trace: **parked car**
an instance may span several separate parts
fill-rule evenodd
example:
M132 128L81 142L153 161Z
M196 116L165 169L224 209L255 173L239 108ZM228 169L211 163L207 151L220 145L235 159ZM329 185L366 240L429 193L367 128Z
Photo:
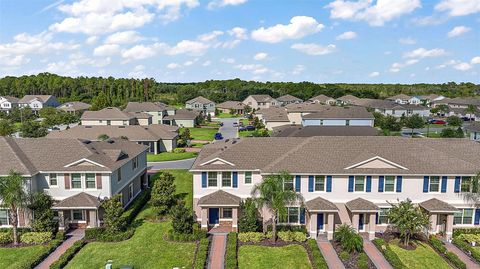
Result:
M240 128L239 126L239 131L242 132L243 131L247 131L246 127L242 126Z
M255 127L251 125L249 125L245 127L247 131L254 131L255 129Z
M238 122L234 122L233 125L235 127L239 126L238 125Z
M223 138L222 134L220 133L216 133L215 136L215 140L222 140Z
M223 122L220 122L220 127L221 127L225 124Z
M442 120L433 120L432 119L431 124L439 125L443 125L447 124L446 121Z

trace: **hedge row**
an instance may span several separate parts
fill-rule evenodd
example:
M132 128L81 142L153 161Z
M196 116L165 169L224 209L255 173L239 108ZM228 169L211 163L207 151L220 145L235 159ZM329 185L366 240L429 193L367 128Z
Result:
M192 234L182 234L174 232L173 229L169 229L166 234L167 239L170 241L182 242L186 242L197 241L206 238L207 234L206 230L199 229L195 229L195 227Z
M29 244L44 244L48 242L52 239L52 233L50 232L28 232L21 235L20 240L22 243Z
M83 246L87 243L85 240L80 240L76 242L60 256L58 260L53 263L49 268L52 269L60 269L65 267L68 263L74 256L74 255L80 251Z
M307 244L311 251L313 259L312 264L315 269L328 269L328 266L325 260L318 247L317 242L315 239L308 239L307 242Z
M131 224L133 221L150 199L151 193L151 189L146 189L148 190L145 190L139 195L136 198L129 206L122 216L126 221L127 225Z
M237 233L233 232L232 232L228 234L227 238L227 242L225 258L225 269L236 269L238 265L237 254Z
M478 262L480 262L480 251L479 251L466 242L458 238L454 238L452 241L452 243L462 250L467 253L471 253L471 257L475 259Z
M382 239L378 238L373 240L374 245L376 246L393 268L398 269L407 269L407 267L403 263L395 252L391 250L390 246Z
M480 234L480 228L457 228L453 230L453 237L457 237L458 235L465 234Z
M456 267L460 269L466 269L466 264L458 258L458 256L454 253L447 250L442 241L435 237L436 236L431 236L429 240L430 243L433 247L435 249L439 252L445 255L446 258Z
M305 225L277 225L276 228L277 228L277 232L285 231L298 232L302 232L306 234L307 234L307 230ZM267 227L267 231L272 231L272 225L268 225Z
M208 255L209 244L210 242L208 238L202 238L199 243L197 253L195 262L194 269L204 269L206 266Z
M89 228L85 230L85 239L88 240L92 240L104 242L114 242L123 241L129 239L134 235L135 229L131 228L123 232L113 233L108 233L106 229L103 227L97 227L93 228Z

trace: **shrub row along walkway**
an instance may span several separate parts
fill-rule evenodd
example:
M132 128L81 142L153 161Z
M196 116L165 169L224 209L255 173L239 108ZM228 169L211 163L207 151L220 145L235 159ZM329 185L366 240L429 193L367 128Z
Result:
M53 263L58 260L61 255L76 242L82 239L85 235L85 230L83 229L77 229L73 230L67 234L68 239L66 240L59 246L44 260L37 266L36 265L35 269L48 269L52 263Z
M345 267L342 262L339 258L331 243L325 238L319 236L317 240L317 244L320 250L328 265L328 269L345 269Z
M388 269L393 269L393 268L380 252L372 242L368 240L364 239L363 241L363 245L364 251L377 268Z
M226 243L227 235L225 234L213 234L212 241L210 248L208 265L208 269L223 269L224 267L224 259L226 248Z
M467 255L462 251L456 247L456 246L451 243L447 241L444 241L446 249L451 252L455 253L459 258L461 260L466 264L466 268L469 269L476 269L480 268L480 265L479 265L475 262Z

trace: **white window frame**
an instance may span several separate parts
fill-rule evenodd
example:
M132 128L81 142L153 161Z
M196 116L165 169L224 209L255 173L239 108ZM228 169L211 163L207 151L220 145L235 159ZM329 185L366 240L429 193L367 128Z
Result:
M297 206L293 206L291 207L287 207L287 213L285 217L286 218L286 222L280 222L280 218L278 215L277 220L278 224L283 225L300 225L300 222L301 208ZM290 217L290 209L292 208L296 208L298 213L297 216L297 222L291 222L289 221Z
M207 172L207 187L212 188L218 188L218 173L216 172ZM210 176L211 174L215 174L215 185L210 185ZM213 181L213 176L212 179Z
M326 190L326 176L322 175L317 175L315 176L314 177L314 184L313 188L314 186L314 191L317 192L325 192ZM323 190L317 190L317 179L323 179Z
M86 223L86 216L84 210L80 209L72 209L71 212L71 221L73 221L75 223ZM74 211L80 211L82 215L82 219L80 220L78 220L74 219Z
M221 172L221 187L224 188L232 188L233 186L233 175L232 175L233 173L229 171L225 171ZM225 173L226 175L228 172L230 176L229 176L229 186L224 185L224 179L226 180L228 179L228 177L223 178Z
M56 173L49 173L48 176L48 183L50 187L58 187L58 174ZM56 183L57 184L52 184L52 181L51 181L53 177L52 176L52 175L56 175L54 176Z
M354 176L353 189L354 192L362 192L366 192L366 176ZM363 190L359 190L357 191L356 189L357 181L357 177L363 177Z
M390 208L380 208L380 211L378 213L378 224L376 225L389 225L390 223L389 219L388 218L388 210L389 212ZM385 216L387 221L384 223L380 222L380 218ZM380 213L384 213L383 215Z
M83 188L82 179L82 175L81 173L72 173L70 174L71 176L70 180L71 185L70 188L73 189L77 189L75 190L81 189ZM75 175L78 174L80 177L80 181L79 179L80 185L80 187L78 188L74 187L74 175Z
M233 208L220 208L219 212L220 216L219 214L219 220L224 221L229 221L233 220ZM224 210L226 209L230 209L231 211L231 217L225 217L224 214Z
M133 183L130 183L128 187L128 192L129 198L128 196L128 201L131 201L134 197L134 188Z
M461 193L470 192L472 191L472 177L470 176L462 176L460 182L460 191ZM470 184L469 189L468 191L463 191L462 188L463 183L464 179L468 179L467 178L470 180Z
M395 176L391 176L391 175L389 176L384 176L384 181L383 192L386 192L392 193L396 191L396 187L397 177ZM394 181L393 186L393 190L389 190L387 191L387 177L393 177Z
M442 178L439 176L429 176L429 180L428 191L432 193L440 193L441 191L441 184ZM432 177L438 178L438 191L432 191L431 189Z
M96 174L94 173L86 173L85 176L85 189L95 189L97 188L96 179ZM93 179L94 187L88 187L88 175L93 175Z
M10 210L6 208L0 208L0 210L5 211L6 213L6 224L0 224L0 227L4 226L7 227L5 226L10 226L10 214L9 212Z
M244 184L249 185L253 184L253 173L254 172L248 171L244 173ZM247 180L247 173L251 174L250 175L250 180L249 184L246 180Z
M290 191L295 191L295 179L292 175L291 179L292 181L292 190ZM286 190L285 188L285 184L289 184L285 182L285 181L284 179L283 186L284 190Z
M454 215L454 225L458 225L459 226L463 225L465 226L474 225L475 213L475 208L459 208L458 211L461 212L461 222L463 223L455 223L455 214L457 214L456 212ZM465 210L471 210L472 212L471 218L471 222L469 223L464 223L465 214Z

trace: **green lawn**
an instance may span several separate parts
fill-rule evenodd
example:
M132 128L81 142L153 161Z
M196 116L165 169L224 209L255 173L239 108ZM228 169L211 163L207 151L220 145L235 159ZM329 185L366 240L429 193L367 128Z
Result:
M241 117L241 115L232 114L228 113L221 113L215 116L218 118L234 118Z
M197 156L197 153L193 152L176 153L170 152L162 152L164 153L156 154L147 154L147 162L155 162L170 161L188 159L193 158Z
M175 180L176 190L178 194L186 194L185 198L184 198L187 206L192 207L193 205L193 175L188 170L180 169L169 169L167 170L163 170L161 171L170 172L175 178Z
M190 130L190 134L192 138L192 140L197 140L212 141L214 138L215 133L219 132L218 131L218 128L187 128Z
M48 250L49 247L45 245L39 246L34 246L14 248L0 248L0 268L10 268L8 269L24 268L24 264L29 264L35 260Z
M244 126L250 125L249 124L250 120L249 120L245 118L244 118L240 120L241 124L242 122Z
M252 136L255 131L240 131L242 132L238 132L240 138L241 137L247 137Z
M295 268L300 269L305 268L312 268L306 250L301 245L292 245L281 247L271 247L261 246L245 245L240 247L238 254L238 261L239 269L255 269L272 268L279 269L283 268L288 269Z
M398 246L398 240L393 240L390 244L391 249L397 254L401 261L405 264L407 268L412 269L434 268L437 269L447 269L451 268L446 261L429 246L427 244L416 241L417 247L415 250L406 250Z

